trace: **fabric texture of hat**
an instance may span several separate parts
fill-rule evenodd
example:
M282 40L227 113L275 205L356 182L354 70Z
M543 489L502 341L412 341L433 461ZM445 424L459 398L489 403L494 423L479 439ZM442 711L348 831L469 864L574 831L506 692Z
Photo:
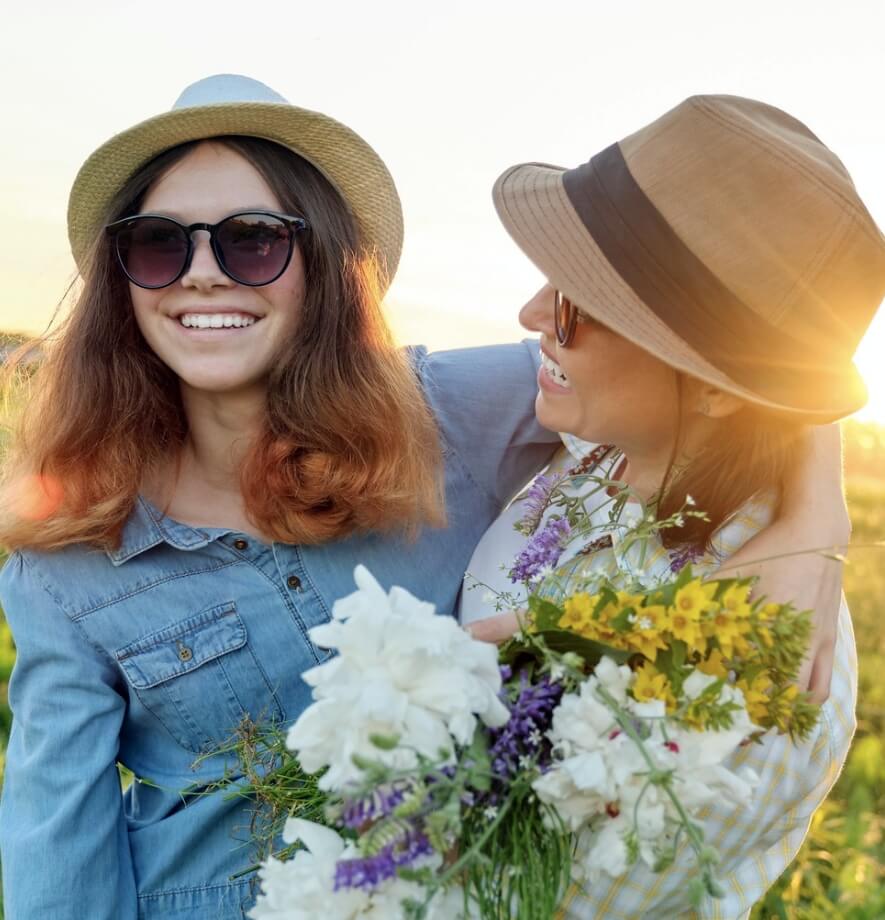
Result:
M759 405L820 424L852 413L866 402L866 389L851 358L885 293L885 238L867 211L841 161L801 122L768 104L733 96L695 96L573 170L533 162L512 167L496 181L493 196L500 218L515 241L556 287L588 314L677 369Z
M294 106L263 83L241 75L221 74L205 78L186 88L170 111L144 121L108 140L85 161L74 182L68 205L68 233L75 260L79 266L109 217L108 208L116 193L136 170L164 151L186 142L220 135L243 135L263 138L285 146L315 166L341 194L356 219L366 251L376 257L388 285L396 272L403 242L403 219L399 197L390 173L376 152L351 129L323 114Z

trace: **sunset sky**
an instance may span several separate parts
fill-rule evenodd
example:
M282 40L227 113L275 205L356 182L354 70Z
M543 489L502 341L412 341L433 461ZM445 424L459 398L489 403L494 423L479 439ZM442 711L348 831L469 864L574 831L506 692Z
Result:
M405 211L406 239L401 268L387 303L401 340L438 348L517 338L516 310L541 281L498 224L488 193L497 174L515 162L533 160L574 166L694 93L724 92L764 99L798 116L842 158L875 219L885 228L885 4L879 0L744 0L737 4L649 0L618 3L477 0L402 4L390 2L263 3L102 0L68 3L49 0L5 12L0 43L0 96L5 117L0 155L0 274L5 284L0 306L0 329L36 332L44 329L73 271L65 229L66 196L79 166L95 147L135 122L168 109L186 84L214 72L242 72L266 82L295 104L323 111L353 127L378 150L397 182ZM885 315L882 309L856 357L872 392L864 415L885 422Z

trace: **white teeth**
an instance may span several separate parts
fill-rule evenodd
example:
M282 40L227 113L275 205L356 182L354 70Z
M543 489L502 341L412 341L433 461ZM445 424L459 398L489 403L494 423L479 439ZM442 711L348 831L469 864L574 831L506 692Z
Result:
M184 314L179 317L179 321L184 327L201 329L214 328L225 328L232 327L239 328L253 325L256 321L255 317L242 314L199 314Z
M541 361L544 368L553 381L559 385L565 387L569 386L568 379L558 364L550 358L547 354L541 351Z

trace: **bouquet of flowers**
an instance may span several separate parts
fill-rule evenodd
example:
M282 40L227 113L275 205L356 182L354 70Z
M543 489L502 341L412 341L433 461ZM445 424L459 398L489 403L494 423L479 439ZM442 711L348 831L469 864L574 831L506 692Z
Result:
M399 587L386 593L364 567L355 570L356 592L336 603L332 621L311 631L312 641L339 654L301 676L313 689L313 701L275 747L284 763L261 782L284 813L286 850L265 860L260 869L261 889L252 920L468 918L550 920L571 882L590 884L602 876L618 877L639 859L658 872L672 863L686 839L699 868L691 893L693 901L717 895L716 854L704 841L697 812L716 799L740 805L752 797L757 777L728 769L728 756L770 729L802 738L813 726L817 711L793 685L809 636L809 615L786 605L750 599L750 579L700 580L686 563L663 578L648 577L638 565L557 586L555 565L570 536L587 543L586 520L570 496L556 482L544 484L544 508L561 502L562 512L542 526L537 501L521 525L533 539L511 570L529 589L521 631L500 649L475 640L452 620ZM641 552L657 529L680 523L643 518L621 526L623 558ZM679 515L698 513L689 504Z

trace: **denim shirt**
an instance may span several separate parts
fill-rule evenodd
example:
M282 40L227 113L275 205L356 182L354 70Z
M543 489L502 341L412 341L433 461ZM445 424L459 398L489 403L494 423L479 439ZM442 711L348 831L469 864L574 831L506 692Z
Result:
M53 553L25 551L14 553L0 575L0 597L18 647L9 695L14 716L0 814L0 836L6 916L12 920L127 920L157 918L234 920L254 903L254 878L230 879L255 861L249 842L250 803L218 793L181 795L183 788L220 779L231 762L217 752L193 766L199 755L225 742L243 717L291 723L309 702L310 693L298 675L328 656L308 639L308 629L329 619L334 600L352 592L354 565L364 563L384 586L400 585L452 615L464 571L476 543L510 496L547 460L558 437L538 427L533 411L538 363L536 342L429 354L417 348L412 357L440 430L444 454L448 523L445 529L424 529L414 542L392 535L358 535L325 545L264 544L241 532L191 527L162 516L148 501L139 498L119 545L112 553L78 544ZM116 762L150 783L135 781L122 795Z

